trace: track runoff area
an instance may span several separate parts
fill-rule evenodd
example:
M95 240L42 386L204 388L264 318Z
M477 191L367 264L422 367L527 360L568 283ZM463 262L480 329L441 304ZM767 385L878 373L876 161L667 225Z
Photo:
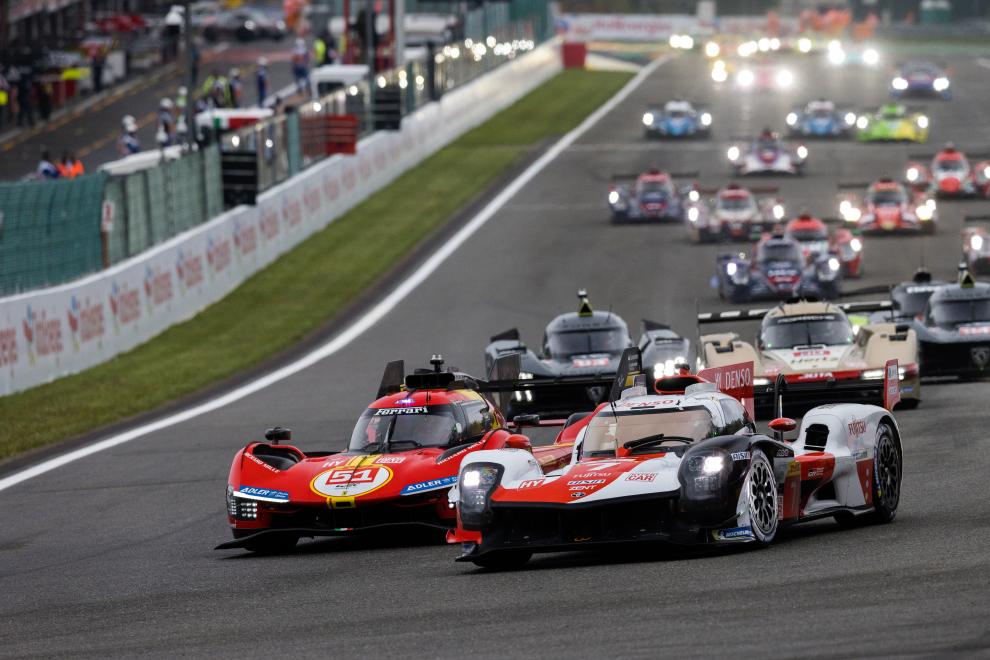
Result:
M610 307L630 321L645 317L669 323L684 336L695 337L694 309L723 310L709 284L719 246L692 246L682 226L610 226L604 197L612 174L642 171L652 165L673 171L699 171L704 186L730 181L725 149L733 138L780 126L791 107L819 95L874 108L886 99L886 73L858 69L822 70L807 60L793 64L798 82L790 93L742 95L713 89L701 56L681 55L652 68L594 122L587 123L500 196L501 202L420 279L355 329L347 342L223 402L39 472L0 491L0 642L0 656L87 654L130 656L315 654L318 649L383 656L544 655L800 657L987 653L990 594L984 577L990 568L987 484L990 456L984 449L990 384L926 385L922 408L897 414L904 443L904 477L898 517L894 524L841 530L829 520L796 528L765 552L633 551L539 555L520 572L480 573L453 561L457 548L398 540L331 539L302 544L295 553L277 557L214 553L213 544L230 537L223 512L223 491L232 453L276 423L292 427L294 442L305 450L343 449L355 420L374 395L386 359L424 365L432 352L469 371L483 373L483 349L490 335L516 325L524 337L538 338L550 316L573 308L575 289L586 286L598 307ZM811 143L806 177L776 182L790 208L831 215L837 183L897 174L914 146L865 146L842 141ZM979 203L943 203L938 233L930 237L884 237L865 241L867 287L904 280L923 261L939 277L955 276L963 217ZM955 99L925 104L932 125L928 149L950 140L965 147L990 118L985 72L973 59L953 59ZM709 105L716 120L712 141L644 145L640 119L646 104L676 95Z

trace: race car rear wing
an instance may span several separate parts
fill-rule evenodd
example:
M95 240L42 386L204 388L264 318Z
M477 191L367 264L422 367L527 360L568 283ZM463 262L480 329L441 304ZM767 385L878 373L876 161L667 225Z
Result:
M735 310L720 312L702 312L697 314L697 321L698 325L732 322L761 320L776 307L743 310ZM848 314L852 314L893 310L894 306L892 301L873 301L838 303L828 303ZM787 304L801 302L796 300L782 304ZM884 291L890 290L885 287ZM864 292L868 290L864 288Z
M898 360L892 359L887 361L883 369L882 377L868 380L839 380L831 379L823 381L803 382L788 382L784 374L778 374L774 382L764 386L754 386L754 395L758 399L768 396L773 396L773 418L783 417L783 405L785 398L811 395L816 398L842 399L843 395L876 397L882 402L882 406L888 410L892 410L900 400L900 370Z

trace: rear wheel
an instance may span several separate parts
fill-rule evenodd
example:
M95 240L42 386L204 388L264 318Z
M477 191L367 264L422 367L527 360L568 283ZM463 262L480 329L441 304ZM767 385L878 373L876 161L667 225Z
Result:
M488 553L472 560L476 566L490 570L497 571L512 570L520 568L527 563L532 556L532 552L521 550L502 550Z
M773 542L779 527L779 514L777 481L770 461L762 451L753 451L751 467L746 482L747 503L751 527L754 538L759 545L766 546Z
M260 554L272 555L273 554L283 554L292 550L296 545L298 541L298 537L293 535L277 534L267 534L247 542L244 546L249 551Z

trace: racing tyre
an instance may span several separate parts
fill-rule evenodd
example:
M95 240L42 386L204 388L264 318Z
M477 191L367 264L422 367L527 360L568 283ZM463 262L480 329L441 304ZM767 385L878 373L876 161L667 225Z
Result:
M873 518L876 523L888 523L894 520L899 501L902 472L902 457L900 445L892 427L888 423L882 422L878 429L874 460L874 477L872 487L872 497L874 509Z
M512 570L520 568L528 562L532 556L532 552L521 550L503 550L489 553L472 560L475 565L482 568L494 571L503 571Z
M268 555L283 554L292 550L296 545L298 541L298 537L293 535L275 534L268 534L245 543L245 548L249 551L259 554Z
M757 450L753 452L749 474L744 485L747 499L747 505L753 537L757 544L765 547L772 543L779 528L779 496L776 477L770 461L762 451Z

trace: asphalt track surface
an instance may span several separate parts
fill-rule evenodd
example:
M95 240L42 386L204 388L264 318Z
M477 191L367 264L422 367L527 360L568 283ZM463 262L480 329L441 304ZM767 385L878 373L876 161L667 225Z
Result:
M705 309L722 308L708 285L718 247L693 247L678 226L609 226L604 193L611 173L636 172L652 163L675 170L700 170L704 182L724 183L730 178L724 155L728 138L782 123L792 103L818 94L876 104L885 99L882 74L817 70L808 62L795 66L804 88L785 96L714 92L698 56L681 56L659 69L633 94L556 160L402 304L347 349L278 384L215 412L56 469L0 494L0 656L253 657L293 656L679 657L736 655L746 657L989 657L990 512L986 442L988 384L926 386L921 409L898 414L906 458L899 517L893 524L842 531L829 521L794 529L770 549L702 552L662 548L540 555L522 571L489 574L453 561L458 549L421 541L333 539L303 542L292 555L271 558L211 549L229 537L223 507L224 480L234 451L275 423L290 426L303 449L342 449L357 415L372 397L387 358L420 364L439 351L452 363L480 373L488 335L515 326L535 345L549 316L574 307L577 287L589 287L593 303L612 308L632 323L645 315L693 336L695 300ZM807 177L777 182L790 205L830 211L835 183L897 172L911 147L812 143ZM963 210L980 203L944 203L936 236L866 239L866 284L887 283L910 275L922 254L938 276L954 275ZM987 71L963 59L955 61L956 100L926 103L933 121L931 146L951 139L963 147L988 120ZM712 104L717 124L713 141L644 145L638 120L646 102L676 94Z

